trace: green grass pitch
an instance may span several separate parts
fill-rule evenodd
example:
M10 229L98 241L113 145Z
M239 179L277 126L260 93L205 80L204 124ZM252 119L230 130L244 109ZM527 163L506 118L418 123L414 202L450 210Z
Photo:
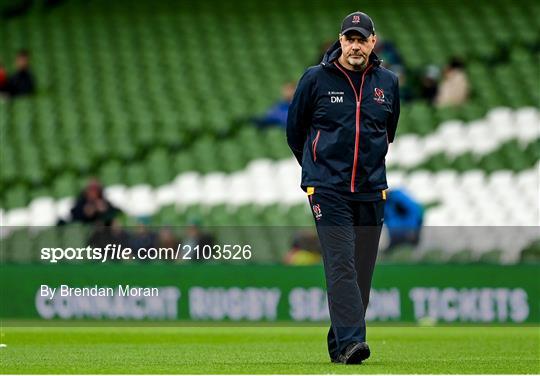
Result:
M64 373L90 374L137 373L141 374L178 373L203 374L262 374L289 374L402 373L490 373L540 373L540 329L536 327L457 327L371 326L368 330L368 339L373 356L361 365L349 366L330 363L326 353L325 338L327 329L323 327L229 327L202 327L3 327L1 342L7 344L7 348L0 348L0 370L1 374Z

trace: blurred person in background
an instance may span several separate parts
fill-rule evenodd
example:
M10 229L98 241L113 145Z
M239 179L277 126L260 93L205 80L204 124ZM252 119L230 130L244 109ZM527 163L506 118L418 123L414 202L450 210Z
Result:
M458 58L452 58L449 64L444 69L442 80L440 83L435 100L436 107L440 107L457 106L465 103L468 98L469 88L470 87L468 78L464 68L464 64L462 60Z
M327 338L328 350L332 363L359 364L371 355L366 341L365 311L368 305L372 279L383 221L387 186L384 162L389 143L394 141L400 110L400 95L397 75L381 66L379 58L373 51L376 43L375 28L372 19L363 12L354 12L343 20L338 40L329 48L320 65L308 69L300 80L289 111L287 133L289 146L302 168L302 189L307 193L322 249L331 323Z
M158 247L168 248L172 248L176 249L178 245L180 242L176 235L172 230L171 228L165 227L166 228L161 228L158 233Z
M434 102L437 95L438 89L438 82L440 74L439 68L434 65L429 65L425 70L423 74L420 79L420 98L424 100L428 103L432 105Z
M394 43L389 40L383 38L378 33L377 42L374 49L374 53L378 56L381 61L381 64L390 70L397 74L398 71L403 71L405 67L404 66L403 58ZM402 84L400 80L400 86Z
M397 67L393 72L397 75L400 87L400 98L401 102L408 103L414 99L414 95L404 68Z
M284 263L288 265L310 265L319 264L321 261L320 247L317 236L311 231L301 231L296 233L294 237L291 249L287 253L284 258Z
M287 124L287 118L289 107L295 92L296 86L296 82L287 82L282 86L281 93L281 100L276 103L266 111L266 113L262 116L253 118L252 120L258 127L262 128L270 126L276 126L285 129Z
M167 227L159 229L157 236L157 243L159 248L171 248L176 250L180 244L180 239L176 235L171 228ZM177 258L179 259L173 260L168 261L175 262L181 262L183 261L181 257Z
M5 91L7 87L7 81L8 77L6 68L5 67L1 61L0 62L0 93L6 92Z
M94 227L89 238L88 243L91 247L104 249L108 244L115 245L120 245L124 247L129 246L129 233L124 229L122 225L118 219L113 219L110 224L110 226L106 226L98 225Z
M393 42L387 39L383 39L379 33L377 37L377 42L374 49L374 53L377 55L381 62L381 65L387 68L398 76L398 79L400 87L400 98L402 102L408 102L412 100L414 96L408 81L405 64L401 54Z
M146 249L151 248L155 248L158 244L158 235L149 227L150 219L145 217L137 218L137 223L133 231L129 235L129 245L131 249L137 250L142 248ZM143 257L146 257L146 254L142 253L139 254ZM150 261L145 259L140 260L143 261Z
M73 222L92 223L105 225L107 226L111 224L115 216L121 212L115 207L104 197L103 188L100 182L96 179L92 177L83 190L79 195L74 206L71 210L71 218Z
M1 14L3 18L7 19L14 18L25 15L26 13L30 11L35 2L34 0L21 0L17 1L13 1L7 3L9 4L1 10ZM61 4L64 0L41 0L36 3L42 5L44 10L49 10Z
M399 189L393 189L388 192L385 210L385 224L388 230L390 237L390 243L389 248L404 244L418 244L423 221L423 207L404 191Z
M15 61L15 73L8 76L5 92L11 97L23 96L33 94L35 91L35 79L30 67L30 53L26 50L20 50L17 55Z
M7 2L7 5L2 8L2 17L6 19L13 18L24 15L26 13L30 10L33 4L33 0L20 0L16 1Z
M196 261L204 261L203 253L207 257L211 256L212 247L215 243L214 237L211 233L206 232L202 229L202 225L200 220L196 219L191 219L187 228L186 227L186 232L182 242L183 247L187 247L182 251L186 252L187 249L192 249L188 257L191 257L191 260ZM196 249L197 245L199 250L198 259L197 256ZM209 253L208 248L210 251Z

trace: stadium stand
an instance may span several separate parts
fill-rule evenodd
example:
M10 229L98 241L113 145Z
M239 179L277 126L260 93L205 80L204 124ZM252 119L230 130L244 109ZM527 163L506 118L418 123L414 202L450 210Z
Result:
M152 215L154 224L184 224L191 216L204 216L207 225L311 225L304 197L298 186L298 167L292 160L281 129L258 130L241 119L263 112L279 95L281 85L302 73L313 61L322 42L336 37L336 25L349 10L348 4L300 0L267 2L237 1L233 5L217 1L114 2L71 0L44 14L36 7L29 14L3 22L0 32L1 56L12 56L21 46L30 49L39 90L35 96L0 103L2 143L0 177L0 216L5 226L50 226L68 213L72 200L90 176L97 176L104 183L109 199L131 217ZM414 78L429 64L444 65L452 56L464 57L472 91L471 99L462 107L437 109L417 99L403 106L397 140L388 156L390 185L405 187L424 204L438 203L426 211L426 226L504 225L527 226L539 224L538 212L529 208L538 201L538 174L540 154L539 104L540 6L532 0L435 3L424 0L416 2L383 3L365 9L377 22L377 31L400 48L409 77ZM12 236L15 241L29 241L22 236Z

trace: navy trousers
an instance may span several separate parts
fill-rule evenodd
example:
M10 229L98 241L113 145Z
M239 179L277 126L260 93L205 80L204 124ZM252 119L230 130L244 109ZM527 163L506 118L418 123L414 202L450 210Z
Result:
M328 190L315 189L315 193L308 195L322 250L331 325L327 336L329 356L334 359L352 342L366 342L365 311L368 305L372 278L378 249L378 245L384 216L384 201L382 193L379 199L366 201L361 198Z

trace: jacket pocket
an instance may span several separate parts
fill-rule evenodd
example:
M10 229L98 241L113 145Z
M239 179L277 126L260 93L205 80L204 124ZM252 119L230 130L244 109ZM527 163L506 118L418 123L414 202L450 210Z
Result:
M312 148L313 160L316 161L317 157L316 151L317 149L317 145L319 140L320 134L320 130L318 130L315 138L312 143Z

